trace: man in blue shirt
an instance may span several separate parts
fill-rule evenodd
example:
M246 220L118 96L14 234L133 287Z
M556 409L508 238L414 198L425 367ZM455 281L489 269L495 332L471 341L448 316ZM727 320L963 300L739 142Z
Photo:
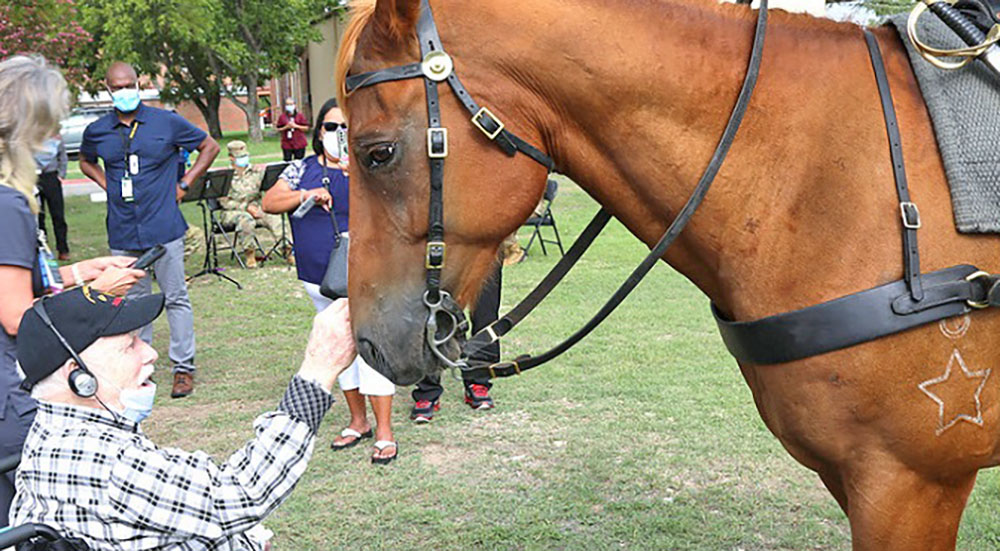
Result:
M118 61L108 68L106 83L116 110L92 123L85 130L80 150L80 167L83 173L107 191L108 201L107 229L110 247L115 254L137 256L158 244L164 245L168 252L153 265L157 280L165 296L170 335L169 357L173 364L174 382L171 395L175 398L186 396L193 391L195 344L192 311L185 280L183 239L187 226L178 206L189 186L206 172L221 150L216 141L175 113L143 105L139 99L138 76L130 65ZM197 162L178 180L179 149L199 152ZM151 280L147 278L130 290L129 297L151 294ZM149 344L152 339L152 325L147 325L139 335ZM103 168L96 163L102 160Z

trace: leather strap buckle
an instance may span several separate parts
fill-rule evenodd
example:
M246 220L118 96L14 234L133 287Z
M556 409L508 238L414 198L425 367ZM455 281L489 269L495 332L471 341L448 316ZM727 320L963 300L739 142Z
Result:
M426 262L425 267L428 269L439 269L444 268L446 252L446 244L442 241L432 241L427 244Z
M509 361L496 363L489 366L488 368L491 378L495 378L497 377L495 369L509 368L513 368L516 375L521 375L521 370L519 365L516 360L514 361Z
M428 157L432 159L442 159L448 157L448 132L447 128L428 128L427 133L427 145Z
M991 274L982 270L974 272L965 278L968 282L972 283L984 278L987 292L986 294L987 299L982 301L970 300L966 301L967 305L975 309L984 309L989 307L990 305L988 298L989 282Z
M921 228L921 220L919 211L917 206L914 202L900 202L899 205L903 227L910 230L916 230Z
M489 109L484 106L479 109L476 114L472 117L471 122L480 130L492 141L504 130L505 126ZM487 130L486 125L491 125L492 130Z

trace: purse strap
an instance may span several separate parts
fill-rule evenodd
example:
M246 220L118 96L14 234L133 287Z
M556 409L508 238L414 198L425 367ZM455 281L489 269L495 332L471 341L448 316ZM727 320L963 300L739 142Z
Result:
M333 196L333 193L331 185L331 181L328 175L328 169L325 155L324 155L321 162L323 175L321 180L322 184L327 190L331 197L331 202L330 215L335 231L335 242L337 247L339 247L341 240L339 226L336 219L335 209L334 209L332 200Z

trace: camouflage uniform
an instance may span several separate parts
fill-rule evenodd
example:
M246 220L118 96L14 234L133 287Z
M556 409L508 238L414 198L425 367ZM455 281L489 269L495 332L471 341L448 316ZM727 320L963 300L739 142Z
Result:
M197 254L202 251L205 243L205 238L203 229L198 226L189 226L184 236L184 257L186 261L191 256Z
M220 203L225 210L220 214L221 222L226 225L232 224L236 226L238 241L237 250L248 250L254 247L253 238L255 227L263 227L268 229L275 240L281 237L282 220L280 215L264 214L260 204L262 195L260 189L264 171L257 167L248 167L243 173L234 175L231 190L228 196L220 199ZM262 218L256 220L247 210L251 205L256 207L262 214Z

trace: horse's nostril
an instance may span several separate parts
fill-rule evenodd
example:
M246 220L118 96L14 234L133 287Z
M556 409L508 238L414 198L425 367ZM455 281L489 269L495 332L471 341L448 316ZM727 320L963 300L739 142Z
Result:
M376 346L370 340L362 338L358 342L358 351L371 367L383 374L388 373L388 365L384 358Z

